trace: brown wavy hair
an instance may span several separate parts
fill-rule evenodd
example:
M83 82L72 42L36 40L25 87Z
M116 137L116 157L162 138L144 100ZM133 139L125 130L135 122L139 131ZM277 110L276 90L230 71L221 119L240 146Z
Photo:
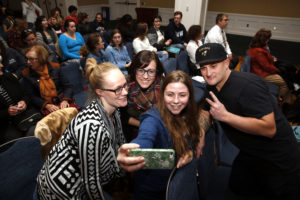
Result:
M268 41L269 41L272 35L271 31L266 29L260 29L255 35L252 39L249 46L251 48L257 48L257 47L261 48L266 46Z
M148 50L142 50L137 54L135 55L129 68L128 67L129 82L136 81L136 70L139 68L146 68L150 63L150 62L154 60L156 64L156 68L157 72L156 73L156 77L160 79L162 76L164 71L163 70L163 66L158 57L156 53Z
M176 70L171 72L166 76L160 89L158 104L158 110L162 119L170 134L172 138L173 142L173 146L176 152L179 157L188 151L191 150L190 147L191 142L193 141L194 147L195 149L195 145L198 144L200 135L200 130L198 122L198 110L196 104L194 100L194 93L193 88L192 81L188 75L184 71ZM179 117L174 115L169 111L164 102L164 93L166 88L169 83L181 82L188 88L189 94L189 98L187 106L182 110ZM183 134L186 133L187 137Z
M147 31L148 33L148 27L147 23L143 23L145 22L141 23L138 23L136 31L136 38L138 38L143 41L146 37Z

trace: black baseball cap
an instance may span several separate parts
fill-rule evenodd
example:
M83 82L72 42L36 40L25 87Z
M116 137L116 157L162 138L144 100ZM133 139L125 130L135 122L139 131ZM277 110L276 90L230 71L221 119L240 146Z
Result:
M217 43L206 43L198 48L196 51L196 63L202 65L200 64L209 63L213 63L225 60L226 58L227 60L227 54L224 48L221 44Z

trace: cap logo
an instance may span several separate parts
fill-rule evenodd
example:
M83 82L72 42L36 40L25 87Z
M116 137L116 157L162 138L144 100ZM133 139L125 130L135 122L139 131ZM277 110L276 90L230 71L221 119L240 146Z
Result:
M207 50L204 50L201 54L202 56L206 56L207 52Z

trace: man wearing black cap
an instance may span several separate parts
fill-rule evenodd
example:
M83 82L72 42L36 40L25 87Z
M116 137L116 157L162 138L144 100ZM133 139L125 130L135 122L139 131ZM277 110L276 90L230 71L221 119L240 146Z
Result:
M216 43L207 43L197 49L196 54L196 60L199 65L203 77L207 83L208 94L201 115L201 121L202 125L207 125L210 118L220 121L221 125L230 141L239 148L240 152L233 162L229 185L233 192L240 195L249 196L258 194L263 195L269 199L300 199L300 150L290 125L277 106L275 98L270 94L264 81L256 75L249 73L236 72L229 69L229 60L223 46Z

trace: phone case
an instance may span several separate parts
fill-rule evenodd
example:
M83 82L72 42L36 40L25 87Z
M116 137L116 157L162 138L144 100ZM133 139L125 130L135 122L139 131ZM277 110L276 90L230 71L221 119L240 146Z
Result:
M146 163L143 169L171 169L174 167L175 157L175 151L172 149L131 149L130 152L130 156L143 156L145 159L145 163Z

